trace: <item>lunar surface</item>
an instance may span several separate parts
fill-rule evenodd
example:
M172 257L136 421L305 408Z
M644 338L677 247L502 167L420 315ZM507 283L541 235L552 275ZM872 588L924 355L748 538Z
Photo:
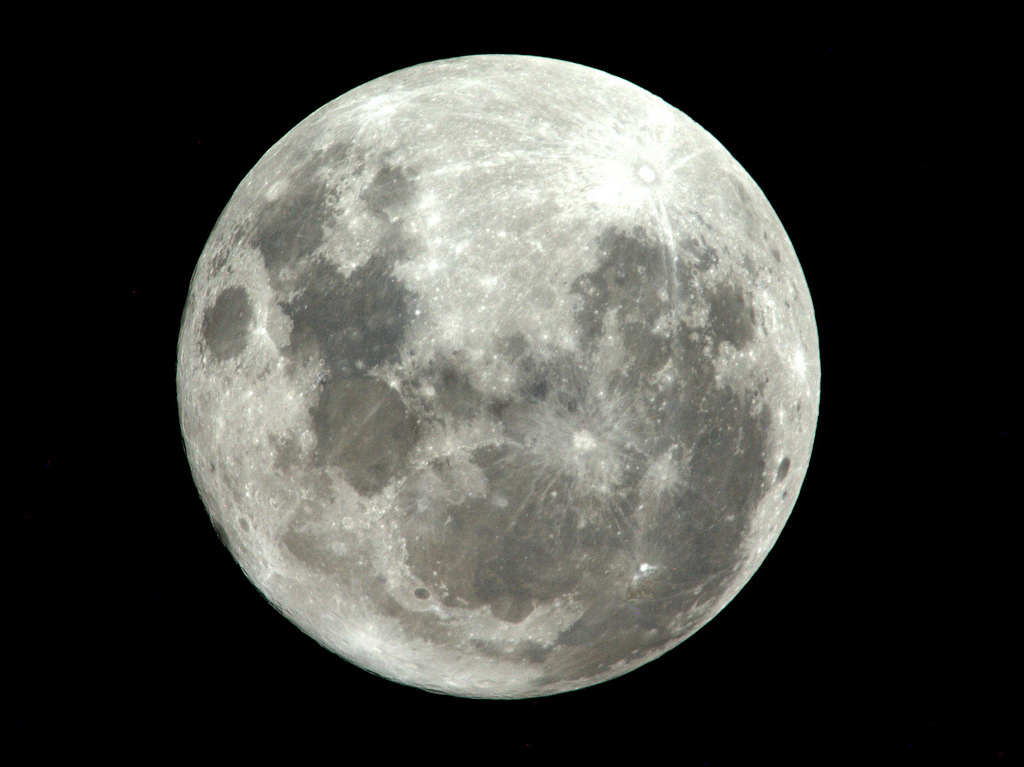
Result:
M677 646L724 608L762 563L792 510L808 465L818 413L820 369L815 319L805 278L783 226L755 182L714 138L680 111L627 81L583 66L542 58L500 55L441 60L392 73L343 95L308 117L271 148L242 181L217 223L196 267L182 320L176 368L181 427L194 478L218 532L246 574L276 608L325 647L375 674L432 691L481 698L533 697L574 690L624 674Z

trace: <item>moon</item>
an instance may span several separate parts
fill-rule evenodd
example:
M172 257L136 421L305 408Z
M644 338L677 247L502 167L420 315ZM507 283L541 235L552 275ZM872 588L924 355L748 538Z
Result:
M764 561L792 510L809 464L819 405L820 363L813 307L803 272L783 226L759 187L718 141L679 110L630 82L578 64L530 56L479 55L427 63L389 74L346 93L303 120L264 155L235 190L198 260L184 309L178 345L177 385L181 430L193 476L216 530L248 577L278 610L327 649L375 674L429 691L476 698L528 698L579 689L625 674L679 645L725 607Z

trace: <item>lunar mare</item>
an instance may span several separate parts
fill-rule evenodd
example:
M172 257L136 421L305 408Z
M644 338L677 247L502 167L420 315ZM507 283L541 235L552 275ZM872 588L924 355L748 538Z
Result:
M378 675L433 691L483 698L532 697L577 689L621 675L675 647L723 609L763 562L792 509L808 466L818 412L820 365L812 301L791 241L757 184L716 140L676 108L624 80L583 66L548 59L501 55L437 61L390 74L345 94L305 119L269 150L242 181L214 228L193 276L180 331L177 374L181 427L196 484L219 533L249 578L281 612L328 649Z

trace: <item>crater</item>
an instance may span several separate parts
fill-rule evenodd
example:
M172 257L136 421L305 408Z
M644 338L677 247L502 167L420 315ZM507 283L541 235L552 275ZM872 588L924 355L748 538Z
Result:
M776 481L780 482L785 479L790 468L791 462L789 457L784 457L780 462L777 468L776 475Z
M404 216L416 196L415 170L396 167L384 164L372 181L362 192L361 197L372 214L388 222L393 222Z
M226 289L218 296L214 304L205 310L202 328L202 336L211 354L220 362L236 357L243 352L247 344L253 317L253 309L245 289L240 286L234 286Z

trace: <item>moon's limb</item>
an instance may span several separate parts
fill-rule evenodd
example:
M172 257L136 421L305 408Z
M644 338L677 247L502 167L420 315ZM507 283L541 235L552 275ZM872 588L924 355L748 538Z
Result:
M525 697L571 690L625 673L680 643L726 605L760 565L788 517L806 471L817 417L820 370L812 302L792 245L761 190L719 143L682 113L628 82L578 65L522 56L476 56L415 66L355 89L317 111L270 149L239 186L213 231L195 271L179 341L178 384L182 429L196 482L215 524L245 571L279 609L324 645L373 672L426 689L479 697Z

